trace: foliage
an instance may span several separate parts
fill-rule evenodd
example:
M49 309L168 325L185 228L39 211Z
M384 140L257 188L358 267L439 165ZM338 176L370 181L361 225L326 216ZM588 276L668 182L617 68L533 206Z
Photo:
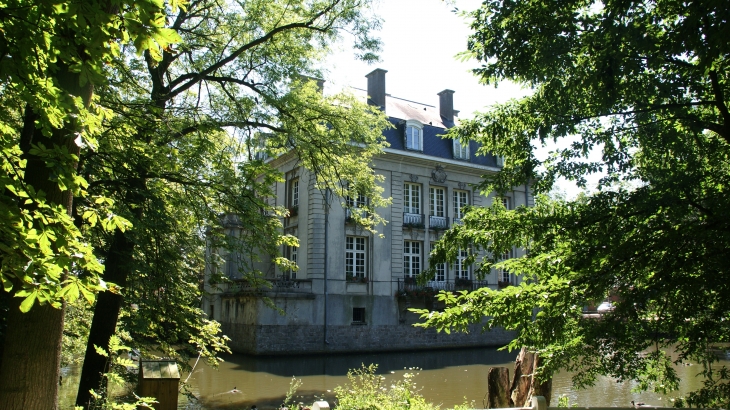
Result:
M151 407L150 405L158 402L153 397L140 397L132 393L128 395L132 398L126 401L117 401L120 399L112 394L107 394L107 389L128 389L127 376L132 372L136 372L138 365L133 361L126 357L131 352L131 348L122 344L122 341L116 335L110 338L108 350L96 346L97 353L107 358L110 364L110 370L104 374L103 378L104 382L100 386L98 391L92 391L93 400L89 408L101 410L134 410L140 407ZM78 406L77 410L81 409L84 407Z
M568 407L573 407L575 406L570 403L570 397L566 395L559 395L558 400L557 407L563 407L570 408Z
M61 366L63 367L75 364L79 364L83 359L87 339L90 325L93 314L93 308L88 305L85 301L78 300L66 305L64 320L64 324L61 354Z
M134 43L138 51L156 51L178 40L178 35L164 28L164 4L156 1L127 2L123 1L71 3L18 0L3 4L2 39L2 61L0 98L6 108L0 116L0 148L2 152L0 182L4 189L0 197L2 245L0 277L5 291L24 298L20 309L27 312L36 302L60 307L61 299L72 301L81 296L91 302L96 292L106 287L97 279L103 268L65 208L54 199L46 197L52 193L45 185L29 181L25 168L38 159L50 170L50 183L62 191L70 190L74 195L86 195L87 182L73 171L79 158L63 144L69 139L94 147L99 131L99 124L107 113L95 106L89 106L91 93L89 85L103 82L104 66L119 55L122 44ZM97 196L82 217L90 221L100 219L107 229L126 228L125 221L98 208L107 201ZM180 3L174 2L169 6L175 11ZM79 276L81 270L88 274Z
M727 263L730 247L730 217L726 201L730 175L730 109L727 98L730 92L730 46L727 40L729 9L716 1L590 2L509 1L487 0L475 13L466 56L476 57L483 64L474 72L488 85L507 80L520 82L534 91L530 96L499 105L452 130L451 137L478 140L481 152L504 156L504 171L485 179L481 189L501 193L525 183L537 194L548 193L559 176L584 185L587 174L602 173L597 192L568 201L538 197L534 208L509 211L496 204L488 208L470 208L461 225L445 233L434 252L434 261L455 260L459 249L475 246L466 263L476 263L480 274L499 267L523 276L522 284L499 291L481 289L465 295L442 294L448 308L442 313L424 313L425 324L447 330L491 316L488 327L501 326L518 332L509 348L529 347L545 358L543 372L549 374L560 368L576 371L574 381L579 387L591 384L599 373L621 380L636 379L643 388L664 391L678 386L673 364L689 360L702 364L702 375L710 380L702 390L690 394L685 402L694 406L729 406L727 372L711 352L713 344L730 342L730 280ZM596 320L583 316L583 306L616 295L615 309ZM557 141L559 146L542 165L536 156L537 148ZM527 249L526 257L500 262L498 257L515 246Z
M280 408L294 409L298 408L297 404L293 399L295 394L298 389L302 384L302 380L292 377L290 383L289 388L287 392Z
M408 409L437 410L438 406L426 402L416 389L413 380L415 374L405 373L402 380L395 381L388 387L384 376L376 374L377 366L373 364L366 366L363 363L362 368L348 371L348 384L344 386L338 386L334 389L336 396L336 407L343 410L368 409L381 409L385 410Z
M211 264L211 284L226 283L231 275L257 287L267 287L265 263L294 268L291 262L280 256L282 245L296 246L296 239L279 231L287 209L274 206L272 186L281 181L281 173L260 159L260 152L281 161L290 156L317 175L318 187L345 194L344 183L373 197L373 205L383 204L376 178L369 170L370 158L382 150L382 128L388 123L382 114L349 95L324 96L303 73L320 76L315 67L325 55L330 43L347 31L357 38L363 58L379 45L369 34L378 21L367 14L366 1L332 0L323 2L258 0L241 3L200 0L168 15L164 26L179 33L180 42L162 51L157 63L147 54L124 53L107 68L108 83L98 89L99 104L115 114L102 123L104 137L94 149L83 150L79 165L92 194L114 199L113 212L131 222L133 228L110 233L89 222L83 225L99 255L108 257L104 279L123 286L123 299L110 297L97 304L97 313L108 316L95 322L114 323L121 307L120 327L131 334L134 346L144 354L162 354L176 358L183 369L190 358L199 354L215 364L218 352L225 351L226 337L219 334L220 325L205 318L199 306L206 261ZM92 365L93 350L88 349L82 376L100 374L98 360ZM101 325L90 334L101 340L113 333L113 327ZM220 269L226 258L236 262L237 272ZM368 217L367 226L379 222L376 217ZM207 248L212 250L209 261L204 260Z

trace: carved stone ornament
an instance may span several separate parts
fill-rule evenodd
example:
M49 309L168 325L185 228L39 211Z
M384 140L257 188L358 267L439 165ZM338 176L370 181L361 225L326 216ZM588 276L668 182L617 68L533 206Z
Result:
M410 178L409 176L411 182L417 182L418 180L418 176L413 174L410 174Z
M432 179L433 181L438 183L442 183L446 181L447 175L442 166L438 165L437 164L435 168L431 173Z
M409 233L411 239L414 240L420 239L420 232L414 229L411 229Z
M463 182L459 182L458 185L459 189L466 189L467 185L467 184Z

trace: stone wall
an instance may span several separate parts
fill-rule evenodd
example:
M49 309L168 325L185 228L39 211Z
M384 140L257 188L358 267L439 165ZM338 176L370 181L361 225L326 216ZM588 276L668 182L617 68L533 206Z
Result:
M232 339L229 344L233 352L253 354L290 354L336 352L363 352L436 349L441 348L503 346L515 337L513 333L498 329L482 333L480 325L471 326L469 333L439 333L434 329L423 329L404 324L381 326L355 325L335 326L331 325L327 327L327 345L324 341L324 327L309 325L260 325L223 323L223 332Z

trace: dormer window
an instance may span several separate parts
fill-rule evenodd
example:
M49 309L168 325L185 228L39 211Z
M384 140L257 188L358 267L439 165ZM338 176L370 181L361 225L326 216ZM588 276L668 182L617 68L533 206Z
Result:
M419 121L413 120L409 120L406 122L405 135L405 145L406 149L412 150L423 151L423 125Z
M468 142L462 145L459 139L455 138L453 141L453 154L455 159L459 159L468 160L469 158L469 147Z

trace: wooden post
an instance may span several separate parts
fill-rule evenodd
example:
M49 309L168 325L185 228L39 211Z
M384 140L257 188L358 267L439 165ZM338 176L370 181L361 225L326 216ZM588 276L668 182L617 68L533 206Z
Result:
M491 367L488 373L487 409L502 408L506 408L513 407L510 396L509 370L505 367Z

